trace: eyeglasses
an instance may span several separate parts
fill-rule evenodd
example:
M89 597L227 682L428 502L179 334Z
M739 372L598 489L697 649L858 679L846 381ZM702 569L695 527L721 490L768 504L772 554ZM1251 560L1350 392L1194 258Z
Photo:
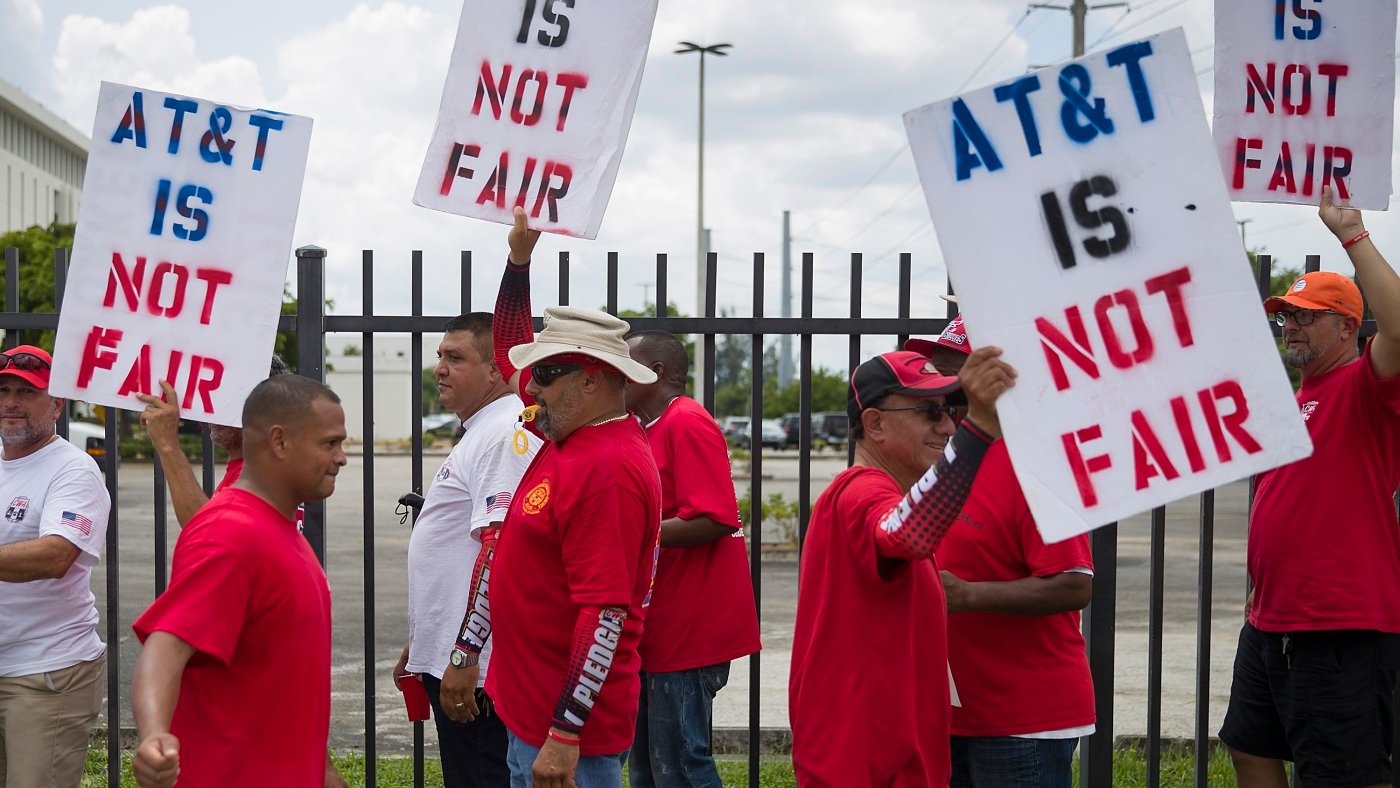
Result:
M883 412L904 411L914 411L922 413L927 420L932 423L939 423L945 415L956 423L961 419L958 407L948 404L925 403L917 406L890 408L875 408Z
M1341 314L1331 310L1316 310L1300 309L1292 311L1281 310L1274 313L1274 322L1281 327L1285 326L1285 321L1290 318L1300 327L1305 327L1314 323L1318 315L1325 314Z
M540 387L547 387L557 380L584 368L579 364L558 364L550 365L538 364L531 367L533 381Z
M50 363L37 355L26 353L18 353L12 354L0 353L0 370L7 369L12 367L22 371L38 371L50 369Z

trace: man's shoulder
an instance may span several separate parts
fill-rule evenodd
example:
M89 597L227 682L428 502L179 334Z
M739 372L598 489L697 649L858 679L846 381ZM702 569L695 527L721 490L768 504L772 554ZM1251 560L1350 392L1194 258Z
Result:
M516 394L509 394L487 404L463 422L463 434L453 449L453 453L471 453L475 447L497 443L510 439L515 431L517 420L524 405Z

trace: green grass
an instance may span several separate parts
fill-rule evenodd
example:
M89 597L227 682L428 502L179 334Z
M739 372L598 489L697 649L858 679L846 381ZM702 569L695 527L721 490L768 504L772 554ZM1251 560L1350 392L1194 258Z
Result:
M1129 746L1115 752L1113 788L1133 788L1146 785L1147 764L1144 751ZM1172 749L1164 752L1161 767L1161 785L1165 788L1185 788L1193 785L1195 763L1191 753ZM413 784L413 763L410 757L382 757L378 759L376 785L385 788L411 788ZM760 761L759 788L795 788L796 783L789 758L769 755ZM100 745L89 749L82 788L100 788L106 785L106 749ZM1231 788L1236 784L1228 756L1223 749L1217 749L1211 756L1208 772L1208 786ZM746 759L729 757L717 760L722 781L728 788L747 788L748 764ZM333 758L337 767L351 787L365 786L366 761L362 755L353 753ZM430 757L425 764L425 786L442 785L440 764ZM122 788L137 788L130 770L130 752L123 755Z

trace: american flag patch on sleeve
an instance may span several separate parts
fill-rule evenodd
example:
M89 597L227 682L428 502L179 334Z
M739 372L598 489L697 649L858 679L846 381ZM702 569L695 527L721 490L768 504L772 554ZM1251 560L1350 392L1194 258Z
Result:
M67 511L63 511L60 519L61 524L74 528L85 536L90 536L92 528L92 521L88 518L78 513Z
M513 497L511 492L501 492L487 497L487 513L498 512L504 512L508 510Z

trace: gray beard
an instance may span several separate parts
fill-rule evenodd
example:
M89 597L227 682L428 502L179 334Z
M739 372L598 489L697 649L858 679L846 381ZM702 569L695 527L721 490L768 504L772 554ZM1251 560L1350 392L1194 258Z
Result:
M1316 351L1311 348L1301 350L1297 350L1289 349L1285 350L1283 355L1284 363L1291 368L1300 369L1315 359L1317 355Z

